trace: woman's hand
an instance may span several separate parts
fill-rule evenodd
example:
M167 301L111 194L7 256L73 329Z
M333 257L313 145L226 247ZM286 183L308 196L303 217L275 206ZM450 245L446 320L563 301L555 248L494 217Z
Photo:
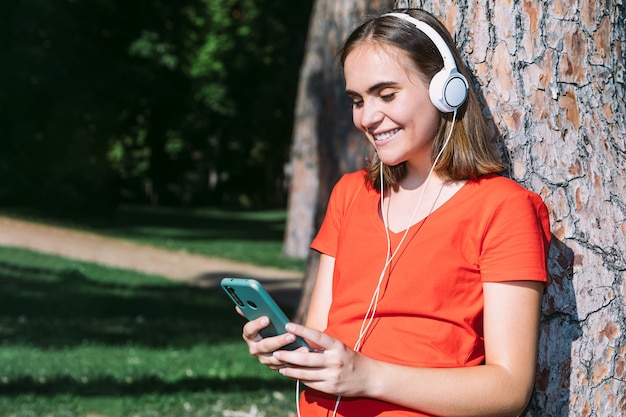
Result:
M368 375L373 362L365 356L354 351L338 340L320 331L296 324L291 323L286 326L289 335L302 337L321 350L312 352L304 350L292 351L278 350L273 353L274 359L283 365L279 368L280 373L291 378L300 380L309 387L332 395L351 396L366 395Z
M250 354L256 357L263 364L275 370L282 368L285 364L273 355L274 352L295 341L295 336L290 333L285 333L277 336L264 338L260 335L260 331L269 326L269 319L264 316L246 323L243 328L243 338L248 346ZM298 350L307 351L305 347Z

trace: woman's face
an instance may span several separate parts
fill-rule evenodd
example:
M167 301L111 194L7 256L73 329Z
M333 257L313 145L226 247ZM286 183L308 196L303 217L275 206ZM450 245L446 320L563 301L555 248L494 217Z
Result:
M381 161L391 167L407 160L409 170L423 171L429 169L432 163L432 143L440 121L440 113L432 104L429 97L428 86L423 80L421 75L406 55L397 47L366 41L356 46L345 59L344 68L347 95L353 102L353 122L358 129L363 131L376 150Z

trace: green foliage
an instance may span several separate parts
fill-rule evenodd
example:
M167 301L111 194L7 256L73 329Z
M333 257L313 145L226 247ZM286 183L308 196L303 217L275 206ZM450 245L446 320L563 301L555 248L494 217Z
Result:
M140 177L146 175L149 166L150 154L150 148L146 142L147 133L145 129L139 128L136 132L136 136L124 136L112 142L107 154L107 158L112 169L115 170L121 179L126 179Z
M129 55L154 60L158 64L170 70L175 70L178 63L178 58L174 53L174 49L173 45L163 42L159 42L159 34L154 32L146 31L142 31L140 37L130 44Z
M81 210L107 208L120 201L160 204L219 204L284 205L285 199L283 167L288 155L294 99L311 0L293 3L270 0L222 0L146 1L99 0L93 1L7 0L0 15L0 43L6 53L0 73L0 177L11 179L0 182L0 199L6 203L24 203Z
M151 276L4 247L0 249L0 293L4 296L0 308L0 407L3 415L26 416L74 416L97 415L111 417L144 416L223 416L225 410L249 410L253 404L267 416L287 417L293 408L293 382L263 367L249 354L240 336L243 320L234 312L231 302L217 289L197 288Z

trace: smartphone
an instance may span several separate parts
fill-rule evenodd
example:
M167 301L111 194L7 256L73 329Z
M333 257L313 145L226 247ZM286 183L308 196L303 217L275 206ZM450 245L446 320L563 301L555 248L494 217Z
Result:
M253 279L235 278L225 278L221 280L221 286L231 299L240 309L248 320L253 320L265 315L270 319L270 324L264 329L260 331L261 337L269 337L278 335L286 332L285 327L289 322L288 318L259 282ZM297 337L295 342L280 348L286 350L293 350L303 347L310 348L306 342L301 338Z

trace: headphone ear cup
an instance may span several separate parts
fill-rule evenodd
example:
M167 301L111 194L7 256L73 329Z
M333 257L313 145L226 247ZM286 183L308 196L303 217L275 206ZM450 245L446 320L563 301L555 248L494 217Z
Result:
M447 113L452 112L459 108L466 100L468 92L468 83L464 76L455 69L447 70L444 69L436 74L430 82L429 91L430 98L433 105L442 112Z

